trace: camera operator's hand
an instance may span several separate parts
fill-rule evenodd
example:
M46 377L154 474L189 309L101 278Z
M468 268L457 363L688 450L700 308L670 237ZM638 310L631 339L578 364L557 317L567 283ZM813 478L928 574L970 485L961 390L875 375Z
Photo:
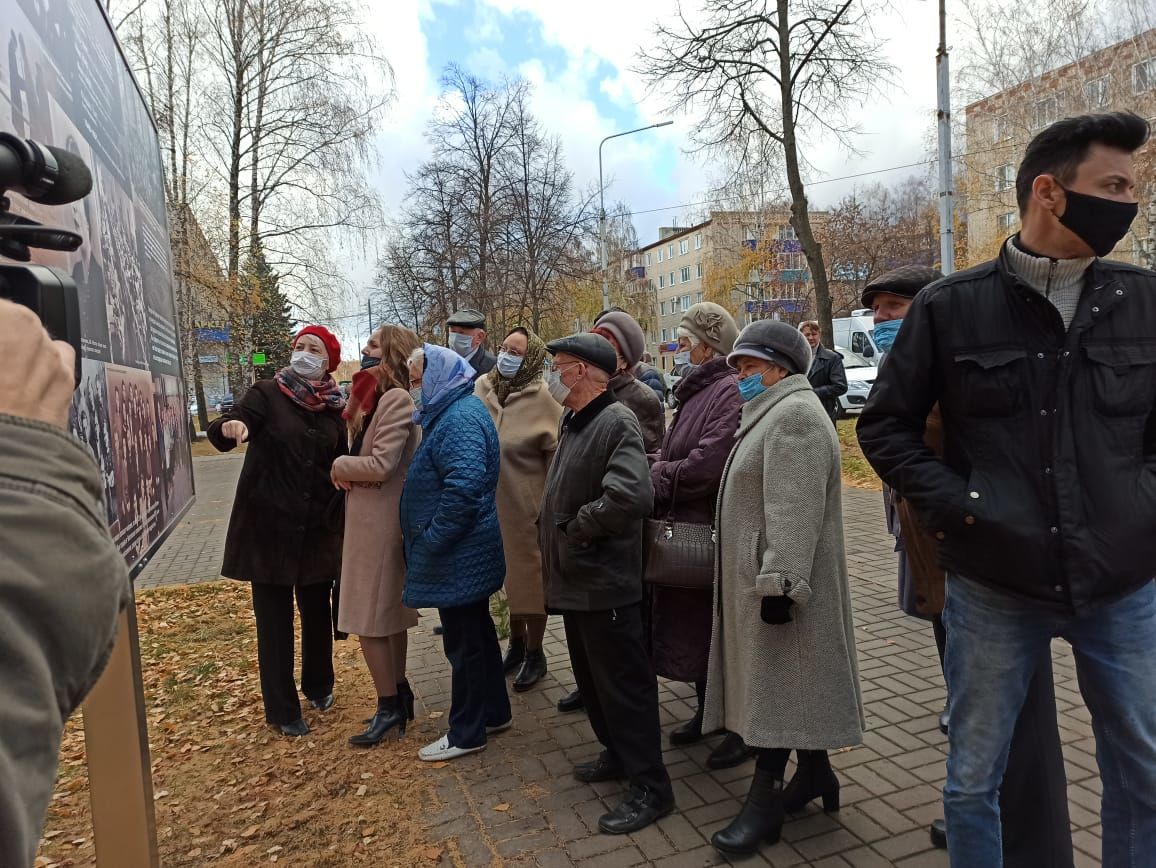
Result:
M232 439L239 445L248 440L249 432L247 427L244 422L237 420L232 420L226 422L221 425L221 434L226 437Z
M0 413L66 427L75 384L74 379L75 354L71 346L65 342L53 341L34 312L24 306L0 299L0 358L6 359L6 364L0 367Z

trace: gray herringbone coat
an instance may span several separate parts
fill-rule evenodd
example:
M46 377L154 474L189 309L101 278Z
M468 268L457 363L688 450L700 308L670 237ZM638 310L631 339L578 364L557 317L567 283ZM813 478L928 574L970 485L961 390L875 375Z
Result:
M841 468L837 434L804 375L791 375L744 406L736 443L724 472L717 508L718 534L714 615L703 730L723 727L742 736L749 746L766 748L833 749L860 744L864 725L841 516ZM768 626L760 619L761 597L785 594L794 600L791 623Z

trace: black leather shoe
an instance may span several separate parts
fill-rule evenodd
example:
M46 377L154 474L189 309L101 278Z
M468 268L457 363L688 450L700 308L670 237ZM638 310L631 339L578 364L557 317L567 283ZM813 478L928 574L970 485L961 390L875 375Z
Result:
M557 708L559 712L566 713L580 711L585 709L585 705L579 690L575 689L573 692L559 700L557 704Z
M309 727L303 719L299 719L291 723L278 726L279 731L284 735L292 737L301 737L307 735L310 731Z
M719 770L737 766L749 760L755 755L755 751L747 746L739 735L729 732L722 741L708 757L707 764L710 769Z
M941 732L945 735L947 735L949 730L949 724L950 716L947 708L945 707L938 719L938 725Z
M516 692L526 692L536 685L547 672L547 664L545 656L541 650L527 651L523 662L513 683L513 687Z
M947 838L945 820L938 819L933 821L929 829L931 844L937 849L946 850L948 845Z
M784 820L783 799L783 781L774 777L772 772L756 769L747 797L739 813L729 825L712 836L711 843L721 853L736 855L747 855L755 853L761 843L773 844L779 841Z
M592 783L605 781L618 780L624 777L625 773L619 762L608 759L604 752L596 760L576 765L573 771L574 779L584 783Z
M526 656L526 648L524 642L520 640L515 640L511 638L507 647L503 660L503 670L506 675L510 675L518 672Z
M318 700L310 699L310 703L317 711L324 712L330 709L334 704L334 695L331 693Z
M826 751L798 750L797 754L798 764L796 772L784 790L783 798L784 810L788 813L796 813L804 809L807 804L817 798L822 798L823 810L827 812L839 811L839 781L832 769Z
M703 714L701 706L690 720L671 731L669 738L671 744L675 746L689 745L700 741L703 736L702 726Z
M377 711L371 719L369 726L364 732L349 739L350 745L360 747L372 747L380 743L393 728L397 726L399 738L404 736L407 720L398 696L379 697Z
M639 787L632 790L618 807L600 817L598 823L600 831L607 834L626 834L638 831L672 812L675 806L674 798L665 798L646 787Z

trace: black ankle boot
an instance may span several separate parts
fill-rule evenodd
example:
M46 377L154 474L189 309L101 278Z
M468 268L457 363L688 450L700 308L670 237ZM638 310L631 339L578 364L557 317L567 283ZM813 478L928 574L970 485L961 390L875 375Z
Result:
M755 853L761 843L773 844L778 842L784 820L783 797L783 781L774 777L774 773L756 768L747 797L739 813L729 825L712 836L712 845L721 852L726 854L747 855Z
M691 720L672 730L669 739L671 744L676 746L692 744L698 742L703 736L702 726L703 718L703 708L700 704Z
M408 680L403 680L397 684L397 696L403 712L409 721L414 721L414 711L415 697Z
M543 650L527 650L524 660L513 683L513 687L516 692L524 692L530 690L547 673L547 663Z
M797 753L798 764L795 774L784 790L783 799L784 810L788 813L800 812L810 801L822 797L824 812L839 811L839 782L830 765L829 758L826 751L800 750Z
M707 762L708 769L720 770L737 766L747 761L756 755L754 749L748 747L738 734L728 731L724 738L708 757Z
M526 649L524 641L511 636L506 652L503 659L503 669L505 674L508 675L518 672L523 662L526 658Z
M349 743L354 746L365 747L372 747L381 742L392 728L397 727L399 738L405 735L406 723L406 716L398 696L379 697L378 701L377 712L373 717L366 731L349 739Z

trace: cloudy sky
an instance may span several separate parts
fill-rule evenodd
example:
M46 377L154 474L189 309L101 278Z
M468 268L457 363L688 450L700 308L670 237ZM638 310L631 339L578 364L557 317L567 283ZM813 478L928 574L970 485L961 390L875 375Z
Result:
M671 118L674 125L607 143L604 154L608 201L623 200L636 212L635 224L643 244L657 238L657 228L687 214L711 185L712 167L688 152L691 121L678 99L647 92L647 83L632 71L639 50L655 46L655 22L675 15L676 0L389 0L369 25L396 74L397 99L384 122L378 141L379 165L373 176L390 216L395 215L405 190L404 172L411 171L428 155L423 131L439 93L438 79L447 64L454 61L481 78L524 77L534 84L533 109L546 128L562 137L566 159L580 187L597 185L599 139L612 133ZM847 181L831 180L926 160L933 142L937 8L933 0L894 0L891 12L876 25L900 84L850 115L861 131L854 141L859 155L846 154L836 143L819 141L811 147L810 197L816 206L830 205L856 184L899 181L907 174L929 171L927 166L887 172Z

